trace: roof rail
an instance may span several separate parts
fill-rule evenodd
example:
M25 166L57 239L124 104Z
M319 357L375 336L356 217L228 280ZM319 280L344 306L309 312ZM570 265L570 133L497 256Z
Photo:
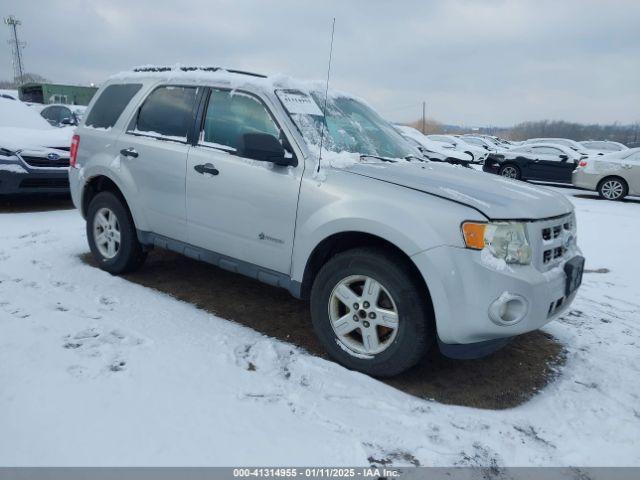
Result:
M220 71L226 71L232 73L262 78L267 78L267 76L262 74L234 69L226 69L221 67L207 66L182 66L178 67L160 66L145 66L143 67L138 67L133 69L133 72L139 73L148 72L167 72L178 69L184 72L199 71L213 72Z

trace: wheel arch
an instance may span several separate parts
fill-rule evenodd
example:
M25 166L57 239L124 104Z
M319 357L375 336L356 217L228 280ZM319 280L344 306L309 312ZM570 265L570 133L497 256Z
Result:
M434 310L428 285L411 257L395 244L383 238L373 234L359 231L346 231L335 233L325 238L315 246L305 265L300 292L303 299L309 298L314 279L324 264L337 254L356 248L369 247L375 247L381 249L405 263L416 283L425 296L432 320L434 316Z
M137 220L123 191L113 179L106 175L102 174L97 174L86 181L83 190L81 198L81 212L85 219L91 202L96 195L102 192L109 191L118 197L122 202L124 207L128 211L136 226L138 225Z

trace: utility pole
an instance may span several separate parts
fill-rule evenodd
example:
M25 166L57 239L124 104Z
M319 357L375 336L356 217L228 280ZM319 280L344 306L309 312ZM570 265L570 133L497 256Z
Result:
M425 134L426 132L426 103L424 100L422 103L422 133Z
M11 29L11 38L8 42L12 48L12 58L14 73L14 81L19 85L23 84L24 74L22 56L21 50L26 46L26 43L19 40L17 31L17 27L21 25L21 21L11 14L10 16L4 18L4 23Z

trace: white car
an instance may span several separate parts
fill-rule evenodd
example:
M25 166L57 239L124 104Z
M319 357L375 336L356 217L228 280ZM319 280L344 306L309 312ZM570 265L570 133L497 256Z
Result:
M68 184L69 150L74 129L69 127L63 128L53 127L33 109L20 101L0 98L0 194L55 193L68 193Z
M463 152L457 151L454 146L440 142L433 141L416 129L411 127L399 125L394 126L400 133L420 150L425 156L431 160L441 161L456 164L462 164L467 165L473 161L473 157L469 154Z
M640 195L640 148L633 148L600 156L583 159L573 173L572 182L574 186L598 192L601 197L608 200L620 200L629 195Z
M575 151L582 155L590 156L594 155L594 152L589 150L584 146L578 142L570 139L560 138L532 138L524 141L524 145L535 144L555 144L570 148Z
M628 150L628 147L621 143L607 140L599 141L590 140L586 141L578 142L582 145L587 149L594 152L598 155L605 155L610 153Z
M465 142L494 153L499 150L499 146L492 142L486 139L481 136L471 135L462 135L458 137L465 141Z
M433 141L442 143L449 146L448 148L453 148L458 151L465 153L471 156L473 161L480 163L486 159L489 153L489 150L467 142L463 138L452 135L427 135L428 139Z

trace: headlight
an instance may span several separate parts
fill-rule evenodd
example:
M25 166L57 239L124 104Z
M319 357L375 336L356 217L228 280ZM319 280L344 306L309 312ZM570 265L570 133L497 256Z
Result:
M462 231L466 247L471 249L480 250L486 249L495 257L499 259L503 259L506 263L529 264L531 260L531 249L526 236L525 224L520 222L498 222L486 223L466 222L462 224Z

